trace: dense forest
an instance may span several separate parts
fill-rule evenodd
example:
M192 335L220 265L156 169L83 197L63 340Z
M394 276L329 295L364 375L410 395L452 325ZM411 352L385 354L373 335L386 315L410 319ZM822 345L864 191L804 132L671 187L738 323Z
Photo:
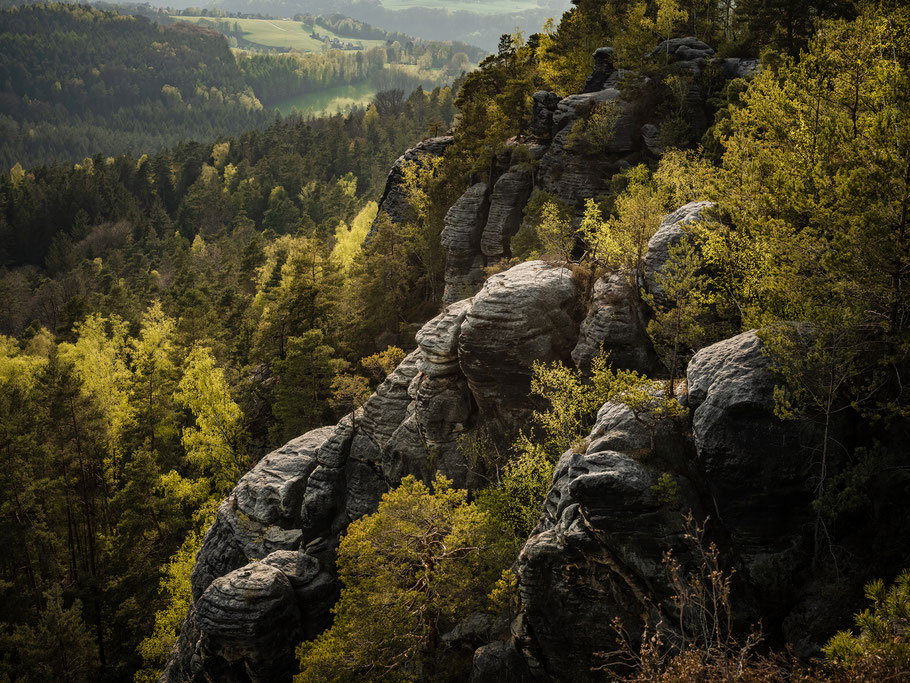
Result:
M477 49L450 43L408 41L360 52L333 50L310 54L264 54L257 50L232 53L221 34L180 21L159 26L145 18L81 6L36 4L5 10L0 20L0 169L61 161L75 162L97 154L114 155L125 150L153 153L187 139L208 140L263 127L276 118L267 108L295 96L337 86L370 81L378 91L402 89L408 94L420 85L429 89L453 81L478 58ZM150 12L157 20L168 16Z
M108 155L128 150L158 150L186 139L212 139L219 134L234 134L267 124L274 116L265 111L246 81L224 39L218 34L186 25L158 26L143 18L124 16L75 5L33 5L4 10L0 19L0 139L0 167L8 169L18 162L27 166L64 159L74 161L96 153Z
M73 679L126 680L143 664L160 668L187 607L184 581L213 506L262 452L333 418L332 383L335 375L388 340L398 340L395 300L373 278L374 266L358 256L388 169L395 157L433 126L444 129L454 116L453 93L447 88L404 97L401 90L383 94L369 111L308 122L293 118L214 144L187 143L153 155L92 156L74 167L48 166L5 174L1 184L3 336L2 365L3 537L12 549L3 564L4 628L5 673L38 681L82 671ZM405 272L419 264L420 245L401 237L398 260L384 266ZM398 308L419 322L430 306L420 287ZM80 651L79 660L48 660L57 638ZM78 597L86 613L66 606ZM42 594L64 587L48 604ZM370 326L388 319L392 330ZM171 585L159 594L159 576Z
M189 571L218 503L262 454L309 429L351 414L414 345L415 329L440 311L445 260L440 238L448 209L508 152L534 175L534 92L551 90L558 98L581 92L594 66L593 50L609 45L622 77L616 84L635 116L657 117L659 152L615 173L601 189L573 205L540 191L531 198L504 260L485 264L487 276L532 257L569 268L574 282L621 276L638 292L647 245L666 214L695 199L714 201L709 220L694 223L670 253L661 300L640 294L652 311L646 328L662 366L652 379L596 356L587 368L535 363L531 386L540 407L511 444L465 438L466 458L491 475L487 487L467 494L442 477L422 483L409 476L370 513L351 524L336 551L342 587L332 627L299 647L300 680L458 680L464 670L447 669L440 624L458 625L480 613L512 617L520 597L513 563L537 523L559 458L580 448L605 401L624 406L651 432L640 458L653 456L658 426L686 417L678 395L687 361L700 350L741 331L757 329L775 370L775 415L817 427L811 466L811 572L831 577L848 567L868 581L869 609L833 628L812 658L797 659L784 642L731 635L737 588L713 544L702 548L701 575L682 577L673 557L662 558L679 600L710 633L700 640L665 640L659 625L622 651L624 666L589 671L593 680L900 680L910 672L910 559L905 518L888 512L910 492L903 440L910 408L903 388L910 370L908 209L910 205L910 14L902 2L759 0L694 3L575 0L571 10L533 35L503 35L497 52L449 89L381 92L368 110L317 121L290 119L212 143L185 143L156 154L95 154L76 165L16 166L0 177L0 456L0 532L9 551L0 565L2 672L12 680L155 680L191 606ZM410 145L455 123L454 139L443 157L400 169L407 215L395 222L375 207L390 163ZM685 34L713 46L722 57L760 56L758 75L724 80L709 69L688 72L661 41ZM619 113L607 105L592 108L566 138L566 146L604 157L616 136ZM650 490L662 510L679 508L684 491L668 470ZM700 135L690 92L705 92L710 117ZM829 472L836 453L845 466Z

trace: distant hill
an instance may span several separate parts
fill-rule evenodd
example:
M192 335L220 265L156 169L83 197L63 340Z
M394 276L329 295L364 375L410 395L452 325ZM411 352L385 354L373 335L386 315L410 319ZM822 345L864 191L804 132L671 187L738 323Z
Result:
M188 138L206 139L260 127L272 120L250 88L221 34L184 23L161 27L142 17L125 16L80 5L53 4L24 6L0 11L0 168L6 169L17 163L27 166L61 160L81 160L84 156L100 153L108 155L130 150L155 151Z
M90 155L114 156L130 150L138 154L156 152L183 140L211 140L267 125L279 111L286 113L297 110L308 115L332 114L341 107L366 106L378 91L400 89L406 95L419 86L429 89L452 82L484 56L479 48L450 41L422 41L401 33L387 31L338 14L326 16L299 15L292 20L224 16L207 12L182 17L144 5L98 5L57 4L27 5L0 11L0 170L56 162L79 162Z
M549 16L557 19L572 6L570 0L491 0L482 2L462 0L220 0L210 5L229 12L259 13L270 16L291 17L303 13L318 15L338 13L378 26L431 40L452 40L479 46L489 52L495 51L500 34L511 33L517 28L527 33L537 32ZM192 0L161 0L161 4L183 7L200 5Z

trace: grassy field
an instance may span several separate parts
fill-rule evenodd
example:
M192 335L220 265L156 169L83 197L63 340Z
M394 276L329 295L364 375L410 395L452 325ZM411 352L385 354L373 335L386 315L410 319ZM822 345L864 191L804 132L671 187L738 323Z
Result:
M245 40L267 48L292 48L302 52L320 52L323 48L323 43L310 37L310 30L305 30L302 23L284 19L265 20L259 19L242 19L211 17L193 17L182 16L173 18L194 23L208 24L226 22L232 27L235 23L239 25ZM340 37L321 26L314 26L315 30L320 36L337 37L341 42L361 45L366 49L377 46L385 45L385 41Z
M477 14L483 14L498 15L536 9L540 6L536 0L487 0L481 1L473 0L383 0L382 4L385 9L394 11L409 9L415 7L423 7L447 9L451 11L465 11Z
M364 108L369 105L376 93L376 89L370 81L356 84L339 86L319 91L296 96L274 105L275 109L285 115L297 112L305 115L318 116L330 116L339 112L344 112L348 109L355 106Z

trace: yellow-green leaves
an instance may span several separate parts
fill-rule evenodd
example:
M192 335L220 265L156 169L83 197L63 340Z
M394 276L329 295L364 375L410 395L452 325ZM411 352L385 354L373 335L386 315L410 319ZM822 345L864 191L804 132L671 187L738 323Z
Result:
M214 491L220 494L227 493L249 466L245 452L243 414L239 407L233 400L223 370L217 366L210 350L203 347L195 347L187 359L183 375L174 398L182 406L191 412L195 419L195 425L183 429L182 440L188 462L212 478Z
M556 204L552 202L546 202L542 208L540 218L536 228L537 236L543 255L554 257L566 262L571 259L575 241L575 237L568 215Z
M439 474L431 488L409 476L403 480L398 488L384 495L376 513L352 522L339 547L337 568L344 587L336 607L333 627L314 640L300 647L301 672L296 681L391 681L424 680L432 678L439 633L472 613L490 606L487 596L512 558L491 516L467 501L467 491L452 488L451 481Z
M896 579L893 585L887 587L880 579L871 582L865 586L866 597L873 603L873 607L855 615L855 620L859 633L841 631L831 638L822 650L835 667L849 674L853 673L865 677L869 676L881 680L901 678L910 668L910 586L910 570L904 570Z

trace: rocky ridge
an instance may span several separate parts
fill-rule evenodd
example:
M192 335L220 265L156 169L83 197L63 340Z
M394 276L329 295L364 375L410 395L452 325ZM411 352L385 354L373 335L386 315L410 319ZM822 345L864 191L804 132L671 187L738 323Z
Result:
M512 255L511 242L522 222L525 207L536 192L544 192L557 198L581 214L585 199L603 194L609 177L640 162L662 156L660 123L654 112L638 112L633 102L622 97L618 84L625 73L615 68L613 48L600 48L595 53L595 67L582 93L563 97L553 92L540 91L533 94L533 109L528 135L512 141L494 163L488 181L471 186L451 208L446 216L442 242L446 255L444 303L448 304L477 292L483 281L483 268ZM694 76L685 99L694 136L699 139L707 129L709 118L708 94L695 78L710 65L723 78L747 77L757 70L758 60L716 59L713 49L693 38L682 38L663 42L654 52L672 62L672 68ZM593 149L570 138L575 126L586 119L600 105L614 106L617 114L611 140L604 150ZM388 215L398 215L393 201Z
M480 488L484 480L460 452L458 439L472 432L506 444L535 407L528 396L532 362L559 360L585 367L602 344L618 366L651 373L657 364L645 330L648 314L634 285L622 274L601 278L589 289L570 269L537 261L519 265L484 281L482 267L506 255L526 202L534 191L551 191L572 205L598 191L608 176L651 153L645 128L613 87L612 53L598 50L597 65L584 94L561 99L553 93L535 93L532 153L540 162L535 177L507 154L489 183L476 183L450 208L441 239L447 254L445 309L416 334L417 347L379 387L363 408L333 426L311 431L263 458L224 501L197 557L192 579L194 603L160 681L289 681L295 668L294 646L327 628L338 592L333 553L349 522L374 511L381 496L409 473L428 482L438 470L463 487ZM659 561L670 548L684 564L693 562L680 515L657 498L652 488L662 473L671 472L680 486L681 505L718 520L717 538L744 578L750 614L772 615L772 628L783 629L800 587L810 549L806 529L809 493L804 484L813 430L801 422L782 422L773 415L773 379L754 331L704 349L689 364L687 390L679 396L691 412L686 425L661 424L655 453L643 458L650 436L624 405L605 404L583 448L561 457L538 524L516 562L522 609L506 633L493 633L489 624L459 627L474 634L473 681L583 680L615 638L609 622L618 616L633 634L647 613L672 610L671 590ZM622 112L610 153L594 159L565 143L572 126L599 102L615 102ZM696 202L668 216L650 244L643 285L657 297L656 275L664 266L671 246L708 205ZM406 160L442 152L451 139L436 138L402 156L391 173L381 208L393 220L403 219L399 169ZM673 49L681 62L710 58L681 52L699 47L684 41ZM778 456L768 457L767 443L779 443ZM465 639L455 632L443 636L443 642Z

